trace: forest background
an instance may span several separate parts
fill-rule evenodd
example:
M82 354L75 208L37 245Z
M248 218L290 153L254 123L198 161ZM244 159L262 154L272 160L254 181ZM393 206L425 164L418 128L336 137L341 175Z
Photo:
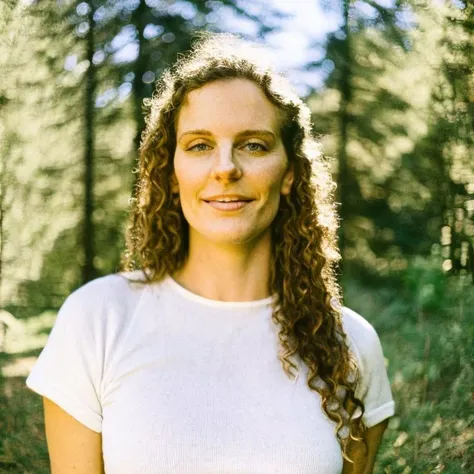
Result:
M305 64L291 73L311 108L313 124L332 163L341 215L340 247L344 258L341 278L345 304L360 313L373 324L381 338L397 410L388 427L377 460L375 473L474 473L473 346L474 284L474 155L473 151L474 93L474 5L468 0L295 0L288 12L312 1L336 22L322 40L311 40L304 52ZM47 474L49 470L40 397L26 389L25 377L45 343L59 307L70 292L91 279L116 271L124 244L124 231L134 184L138 143L144 124L143 100L150 97L156 80L181 51L188 49L195 30L232 31L263 43L283 29L288 16L270 0L213 1L167 0L25 0L0 2L0 472ZM292 51L290 30L285 51Z

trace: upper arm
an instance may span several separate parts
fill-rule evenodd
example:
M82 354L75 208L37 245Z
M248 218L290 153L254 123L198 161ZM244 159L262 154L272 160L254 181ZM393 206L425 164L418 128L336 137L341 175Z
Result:
M98 433L88 428L78 421L49 399L45 397L43 397L46 436L51 466L51 474L69 474L73 472L76 474L104 474L102 451L102 438L101 433Z
M344 461L342 474L372 474L376 455L384 433L389 421L388 418L366 430L365 437L368 449L366 453L364 446L361 442L353 442L349 446L349 457L354 461L354 465L344 460Z

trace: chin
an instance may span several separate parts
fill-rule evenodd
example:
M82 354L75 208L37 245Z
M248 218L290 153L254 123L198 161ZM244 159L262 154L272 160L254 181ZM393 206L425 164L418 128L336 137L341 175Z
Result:
M214 243L218 245L240 245L254 240L255 236L247 233L242 234L240 233L232 234L226 233L228 234L215 235L217 234L206 236L207 240Z
M262 237L266 229L247 228L239 229L215 229L211 231L210 229L200 232L201 236L205 239L219 245L237 245L246 244Z

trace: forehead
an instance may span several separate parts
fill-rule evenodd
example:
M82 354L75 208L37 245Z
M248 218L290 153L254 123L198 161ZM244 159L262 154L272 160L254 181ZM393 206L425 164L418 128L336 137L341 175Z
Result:
M188 93L181 107L178 115L177 126L178 134L189 128L199 128L219 132L230 131L238 131L242 129L259 129L268 128L277 133L279 131L280 115L279 109L267 98L261 88L255 82L245 79L234 78L222 80L216 80Z

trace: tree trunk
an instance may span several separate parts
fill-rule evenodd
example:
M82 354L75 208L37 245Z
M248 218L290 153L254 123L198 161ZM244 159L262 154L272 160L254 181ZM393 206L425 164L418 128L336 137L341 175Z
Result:
M138 154L142 132L145 127L145 120L142 107L144 99L146 95L143 80L143 76L147 69L147 59L144 52L144 47L145 39L143 34L147 23L146 18L147 6L144 0L140 0L140 4L134 12L132 16L132 21L137 29L138 43L138 56L134 64L134 68L133 93L136 130L134 141L134 148ZM138 174L135 174L135 180L133 184L133 189L135 189Z
M2 309L3 301L3 262L4 248L5 236L4 227L5 201L6 175L5 164L6 156L2 154L2 167L0 171L0 310Z
M93 221L94 201L93 191L94 187L94 171L93 167L94 163L94 103L96 82L95 73L95 67L92 60L94 52L94 22L93 17L94 11L92 2L89 2L89 8L88 17L89 27L86 38L86 59L90 62L86 72L85 101L85 114L84 137L85 141L84 160L84 208L83 243L84 257L82 277L84 284L96 277L96 270L94 266L94 225Z
M340 137L338 153L339 172L338 173L338 201L340 204L340 209L341 225L339 233L339 244L342 256L344 256L347 243L346 238L346 228L347 224L346 220L349 216L348 207L348 191L350 187L350 172L348 167L347 156L348 130L350 119L348 110L351 99L352 92L351 87L351 57L350 40L349 17L349 6L350 0L343 0L343 15L344 23L342 29L345 35L341 45L341 54L340 80L339 89L341 93L341 99L339 115L339 133Z

